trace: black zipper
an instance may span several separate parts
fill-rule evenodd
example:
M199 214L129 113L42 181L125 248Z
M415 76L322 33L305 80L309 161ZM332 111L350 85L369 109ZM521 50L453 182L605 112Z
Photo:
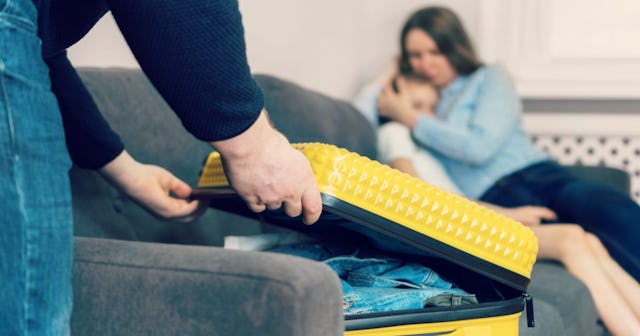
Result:
M524 301L525 305L525 309L527 318L527 326L530 328L534 328L535 326L534 312L533 305L533 299L528 293L524 293L523 296Z

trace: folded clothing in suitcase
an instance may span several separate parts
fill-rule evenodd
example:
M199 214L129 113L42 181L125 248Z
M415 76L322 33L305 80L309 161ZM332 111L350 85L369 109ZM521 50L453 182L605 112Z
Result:
M335 237L354 233L378 247L417 261L428 258L438 271L467 292L475 294L479 303L470 305L416 309L392 312L346 315L346 335L518 335L518 319L526 306L528 325L533 326L533 311L526 290L538 249L536 237L531 230L521 224L465 198L448 192L375 161L332 145L316 143L294 144L309 160L323 199L323 213L319 222L311 226L302 225L300 219L292 219L277 211L260 214L271 223L311 233L332 233ZM229 187L218 154L213 151L206 161L193 197L208 197L213 207L246 215L253 215Z

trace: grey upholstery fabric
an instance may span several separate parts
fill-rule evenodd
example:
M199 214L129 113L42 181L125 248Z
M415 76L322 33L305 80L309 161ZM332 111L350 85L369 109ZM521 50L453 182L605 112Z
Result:
M231 234L251 234L262 230L256 221L212 209L197 222L189 224L170 224L156 220L106 183L94 172L74 168L71 172L76 237L76 244L73 281L75 294L72 326L74 335L338 335L343 329L340 288L336 277L322 264L280 255L234 252L212 247L156 243L173 243L197 245L221 245L224 236ZM129 152L139 160L164 166L191 185L195 185L204 159L211 150L210 146L195 139L182 128L179 121L139 70L113 69L81 69L80 74L107 119L122 137ZM376 158L375 133L364 117L348 103L325 96L269 75L257 75L256 79L265 93L266 106L275 125L294 142L316 141L335 144L372 158ZM524 315L520 322L522 335L592 335L596 329L593 304L586 288L559 266L537 263L531 285L537 328L526 328Z
M287 136L293 142L321 142L333 144L373 159L377 157L375 132L364 116L355 109L350 103L329 97L302 87L294 83L264 74L255 75L256 80L265 93L265 105L276 127Z
M556 333L559 335L580 335L584 336L597 335L601 335L603 331L601 327L598 323L598 315L595 309L594 303L585 285L570 274L561 265L551 261L539 261L535 264L528 293L534 297L534 305L539 302L544 302L549 304L554 307L562 318L562 325L554 330L565 331ZM544 324L544 320L539 322Z
M535 327L527 327L526 313L524 311L519 320L519 336L535 336L558 335L569 335L564 332L565 329L563 321L556 307L542 300L536 300L534 297L534 305Z
M340 284L333 270L323 264L287 255L226 250L218 248L134 242L91 238L76 238L74 272L74 285L75 305L72 320L73 335L112 335L116 336L163 335L274 335L340 335L344 329L341 302Z

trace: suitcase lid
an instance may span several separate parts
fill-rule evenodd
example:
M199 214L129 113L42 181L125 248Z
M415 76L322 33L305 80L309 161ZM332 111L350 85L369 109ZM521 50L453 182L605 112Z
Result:
M443 258L521 291L526 291L538 250L537 239L532 231L525 226L461 196L449 192L378 162L341 148L331 145L316 143L305 143L292 145L305 155L310 163L323 199L323 219L326 212L350 222L352 228L361 233L366 232L365 228L414 247L420 250ZM198 188L194 190L193 198L206 197L211 194L227 194L230 190L218 153L213 152L208 157L198 183ZM251 213L245 206L245 213Z

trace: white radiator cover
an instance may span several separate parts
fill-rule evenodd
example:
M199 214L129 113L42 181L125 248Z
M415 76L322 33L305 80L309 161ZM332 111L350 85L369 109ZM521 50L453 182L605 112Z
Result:
M526 113L523 119L526 131L530 134L533 141L538 147L552 155L561 164L578 164L592 166L605 166L619 168L628 172L631 177L632 197L640 203L640 115L597 113L592 114L558 113L544 112L546 113Z

